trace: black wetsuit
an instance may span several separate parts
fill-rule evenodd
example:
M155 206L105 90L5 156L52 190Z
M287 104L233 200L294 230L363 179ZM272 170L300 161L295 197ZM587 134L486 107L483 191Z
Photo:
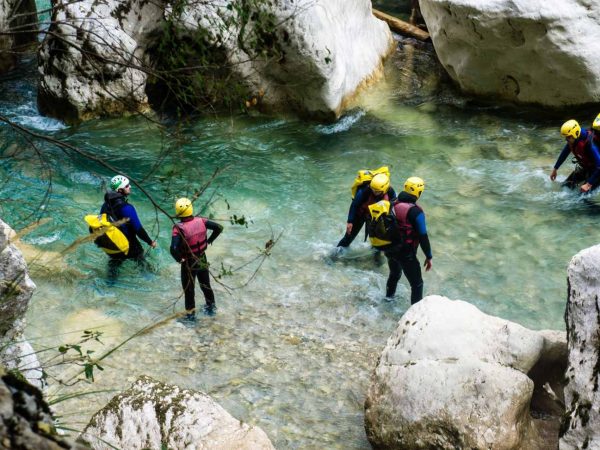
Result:
M186 252L186 244L183 239L180 231L177 234L172 236L170 251L171 255L177 262L181 263L181 282L185 298L185 310L190 311L195 310L195 280L197 278L204 296L207 310L214 310L215 304L214 293L210 284L210 279L209 264L206 257L205 251L194 253ZM221 225L207 219L203 219L207 230L212 230L211 234L206 241L207 245L212 243L219 235L223 229ZM191 220L194 217L185 218L181 221Z
M411 304L414 304L423 298L423 281L420 263L417 257L415 246L406 244L402 245L397 242L392 241L392 244L384 251L387 258L390 271L387 282L386 289L386 296L391 297L395 294L397 286L403 271L411 287ZM425 224L425 217L423 211L416 205L409 210L407 217L407 221L412 227L418 237L419 244L428 259L432 258L431 248ZM405 192L401 192L398 196L397 201L403 203L415 203L417 199L414 195L409 194ZM400 233L397 238L400 239Z
M114 221L121 220L125 218L129 220L118 228L125 234L129 242L129 251L127 255L123 254L109 255L114 259L140 259L144 252L141 244L137 238L138 237L149 245L152 245L152 240L142 225L139 219L136 211L133 205L129 204L125 195L118 192L107 192L104 197L105 201L101 208L100 214L105 213Z
M152 240L142 225L135 209L132 205L127 202L127 197L123 194L119 192L106 192L104 199L105 201L101 208L100 214L106 213L112 222L127 218L127 222L118 227L126 237L129 243L129 250L127 254L121 253L113 254L109 255L108 272L108 277L113 280L116 278L118 270L123 261L127 259L132 259L136 261L141 265L147 264L144 258L144 251L138 237L149 245L152 245Z

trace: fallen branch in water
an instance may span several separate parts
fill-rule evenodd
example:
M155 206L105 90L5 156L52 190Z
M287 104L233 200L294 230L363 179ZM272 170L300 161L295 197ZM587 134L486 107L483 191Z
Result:
M373 8L373 15L379 19L387 23L392 31L415 38L422 41L429 41L430 37L429 33L417 27L390 15L377 10Z

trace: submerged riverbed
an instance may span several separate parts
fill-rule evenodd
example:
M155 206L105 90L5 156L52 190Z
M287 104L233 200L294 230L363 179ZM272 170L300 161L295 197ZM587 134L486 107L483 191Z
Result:
M389 165L397 192L407 176L418 175L427 182L421 203L426 213L434 257L432 271L425 274L425 293L469 301L485 312L537 329L563 329L567 263L576 252L597 242L595 231L599 210L595 194L585 198L550 181L548 175L562 144L557 122L485 107L473 107L446 87L414 76L406 61L421 64L407 46L387 64L387 80L365 94L361 106L331 125L260 116L208 117L185 124L158 125L140 118L93 121L73 128L40 116L35 107L35 65L5 77L0 96L0 112L37 133L68 141L135 178L162 208L171 213L175 198L193 194L220 170L195 207L225 224L225 231L207 252L214 276L233 270L233 274L214 281L219 310L215 317L202 317L192 330L170 320L130 341L103 362L104 372L96 371L96 382L57 389L56 381L51 390L52 395L127 388L140 374L207 392L236 417L264 429L278 449L369 449L363 427L363 400L376 359L409 303L409 291L403 278L394 302L383 300L387 268L374 260L367 244L357 239L344 259L332 261L328 256L344 231L352 181L358 169ZM39 145L42 158L4 125L0 127L0 153L10 157L0 161L1 218L19 231L40 215L52 219L23 238L41 252L56 252L49 271L31 265L37 287L28 312L27 336L38 350L76 340L83 330L93 327L104 332L98 355L145 327L183 309L178 267L168 254L171 220L155 210L139 188L133 186L131 198L148 232L160 245L148 254L153 271L125 265L115 286L106 281L106 256L89 243L62 254L66 247L88 233L82 217L99 209L105 184L114 173L99 164L47 144ZM65 424L78 430L115 393L103 392L59 403L55 406ZM267 241L280 237L267 259L259 258ZM231 225L230 216L245 217L247 225ZM64 379L63 365L48 372ZM571 169L566 163L558 177L563 180Z

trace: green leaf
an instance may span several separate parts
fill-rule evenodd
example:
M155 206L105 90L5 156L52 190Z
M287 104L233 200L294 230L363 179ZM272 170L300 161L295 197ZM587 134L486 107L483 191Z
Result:
M93 381L94 381L93 370L93 364L85 364L84 366L84 370L86 379L90 379Z

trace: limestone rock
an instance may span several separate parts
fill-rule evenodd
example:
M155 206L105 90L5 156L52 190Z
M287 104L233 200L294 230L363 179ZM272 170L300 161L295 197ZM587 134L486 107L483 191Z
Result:
M580 252L572 258L568 268L568 299L566 317L569 357L566 375L565 402L567 410L562 429L563 434L560 440L560 450L566 450L586 448L593 449L600 449L600 400L599 383L600 361L600 306L598 302L600 295L600 246L596 245Z
M529 407L535 386L550 382L561 395L560 381L566 365L566 340L564 334L529 330L517 324L484 314L474 306L462 301L454 301L438 296L429 296L413 306L402 317L396 330L389 339L373 374L365 405L365 423L368 437L374 448L447 449L463 448L478 449L537 449L548 448L540 439L536 423L531 419ZM557 374L546 374L538 368L553 364L564 369ZM529 372L536 373L536 379L528 378ZM547 395L541 388L536 395Z
M44 400L39 390L16 377L6 372L4 368L0 365L0 449L45 450L75 449L80 450L87 448L82 445L74 443L58 435L54 427L53 419L48 406Z
M38 89L38 105L41 113L69 121L78 121L103 116L123 115L127 113L145 111L149 108L145 90L147 72L141 68L147 65L145 58L145 44L150 36L162 23L163 5L159 2L149 2L142 0L108 0L71 2L67 0L54 0L53 5L52 25L39 53L39 69L41 73Z
M382 61L395 47L388 25L373 16L371 2L366 0L283 0L274 11L280 23L279 34L289 37L283 46L284 58L277 61L254 58L239 46L234 33L225 43L232 65L249 84L251 91L266 93L262 99L263 106L277 110L294 110L306 115L333 118L337 117L345 110L361 87L382 76ZM215 21L209 22L200 18L207 16L206 7L200 8L195 6L188 14L188 23L215 27ZM211 17L223 16L224 11L212 11Z
M107 406L95 414L81 436L95 449L123 448L130 450L170 448L225 450L246 449L251 450L274 449L266 434L259 428L248 425L234 418L208 396L202 393L164 384L143 376L135 382L132 388L114 397Z
M21 52L28 46L36 41L37 18L35 0L0 0L0 73L3 73L15 67L19 52ZM12 32L12 34L3 34L8 32Z
M286 0L268 3L279 24L278 35L286 37L282 40L284 56L276 60L253 54L251 39L243 39L253 24L229 22L235 12L227 8L232 3L220 0L209 2L190 2L179 18L185 29L192 31L204 30L207 45L218 47L222 51L230 69L261 102L265 109L298 112L305 115L335 118L346 109L360 89L382 76L382 60L396 47L387 25L373 16L370 0ZM40 110L45 114L69 121L75 121L148 109L147 86L147 69L161 62L152 60L153 35L174 11L159 2L103 0L98 1L86 0L74 3L63 0L55 0L55 21L60 21L50 29L58 37L48 36L39 55L41 76L38 100Z
M421 10L440 61L460 88L468 93L499 98L513 102L545 105L555 107L596 102L600 101L600 61L597 56L600 43L597 38L600 33L600 3L592 1L566 0L420 0Z
M22 334L25 326L24 317L35 286L29 276L27 266L21 253L11 242L17 238L14 231L0 219L0 360L10 369L17 369L23 373L29 381L38 387L41 387L41 373L38 360L30 344L24 339Z

